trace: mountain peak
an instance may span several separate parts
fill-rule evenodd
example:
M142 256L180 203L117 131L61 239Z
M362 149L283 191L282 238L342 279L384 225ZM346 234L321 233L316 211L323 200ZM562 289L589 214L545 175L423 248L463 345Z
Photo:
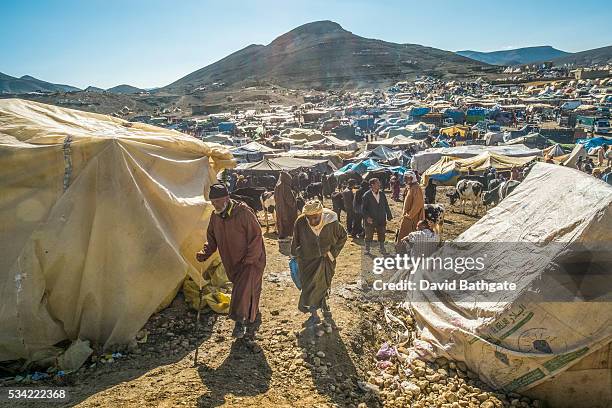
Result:
M107 92L118 94L136 94L144 91L145 90L126 84L121 84L114 87L106 89L106 93Z
M268 46L278 47L294 46L298 44L303 44L313 42L317 42L325 38L338 37L344 37L352 35L349 31L345 30L338 23L327 20L317 21L305 24L281 35L272 41Z
M346 32L341 25L335 22L328 20L321 20L323 21L318 21L307 23L303 25L299 26L288 33L297 34L325 34L337 32Z
M389 85L401 80L408 80L424 73L435 76L448 78L481 76L489 68L485 64L462 57L447 51L416 45L399 44L361 37L352 33L333 21L326 20L307 23L281 35L265 46L249 46L205 67L191 73L161 89L160 92L184 94L216 82L221 82L229 86L244 86L255 83L270 83L289 88L323 89L376 87Z
M67 85L51 83L36 78L30 75L24 75L19 78L0 73L0 93L7 93L20 94L32 92L67 92L78 91L81 89Z

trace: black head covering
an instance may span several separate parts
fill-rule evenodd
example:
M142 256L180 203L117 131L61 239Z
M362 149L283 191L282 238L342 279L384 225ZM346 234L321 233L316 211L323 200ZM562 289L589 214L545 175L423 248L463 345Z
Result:
M226 186L222 184L218 183L211 185L210 190L209 198L211 199L215 199L225 197L229 195L229 193Z

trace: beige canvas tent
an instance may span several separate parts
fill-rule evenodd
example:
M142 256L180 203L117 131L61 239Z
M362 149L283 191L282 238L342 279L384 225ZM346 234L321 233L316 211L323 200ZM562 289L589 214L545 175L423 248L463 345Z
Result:
M587 152L582 144L576 144L571 153L557 157L556 156L553 160L558 163L563 164L563 166L573 168L577 168L576 164L581 156L584 160L588 156Z
M397 135L388 138L370 142L367 143L367 150L371 150L379 146L385 146L393 149L398 148L406 148L410 146L414 146L421 145L422 141L406 136L401 135Z
M542 150L542 154L544 158L553 158L565 155L566 154L560 144L557 143L549 147Z
M331 149L347 151L356 151L358 148L357 143L353 140L348 140L340 139L334 136L328 134L324 134L322 139L309 142L305 143L304 148L321 149Z
M454 241L463 256L486 256L485 268L460 277L472 281L501 282L505 280L517 283L518 290L494 294L483 291L468 299L456 300L454 292L417 292L411 300L421 337L431 346L429 358L442 355L464 362L486 382L495 388L522 393L547 401L553 407L605 407L612 398L612 366L610 344L612 340L612 305L608 293L612 271L608 269L612 258L612 186L582 172L553 164L537 163L523 182L506 198ZM587 286L603 292L603 297L582 297ZM434 275L420 269L410 279L431 279ZM586 275L586 269L597 264L604 265L596 275ZM446 246L435 255L443 258L450 254Z
M307 150L297 149L295 150L291 150L270 155L265 155L268 157L291 157L320 160L321 159L329 160L337 168L341 168L344 160L354 157L355 153L351 151L333 150Z
M299 128L292 128L290 129L286 129L281 132L280 136L284 138L295 140L306 140L310 142L317 140L319 140L323 137L323 133L320 131L315 129Z
M542 151L538 149L531 149L524 145L500 146L466 145L461 146L444 148L429 148L424 151L416 153L411 160L411 168L422 173L437 162L443 157L447 156L457 158L468 158L477 156L485 152L489 152L505 156L513 157L542 156Z
M194 255L201 247L212 207L205 199L210 184L214 182L217 171L234 165L231 154L219 145L207 144L185 134L139 123L131 123L117 118L16 99L0 99L0 300L0 361L32 357L34 353L66 339L84 339L107 347L130 341L161 304L173 295L187 276L204 285Z
M426 170L423 174L423 184L426 186L430 177L438 178L438 180L450 180L454 177L463 173L467 174L470 168L476 172L483 171L490 167L493 167L498 170L509 170L513 167L519 167L533 160L537 159L537 156L515 157L506 156L486 151L477 156L463 159L446 156L442 157L439 161Z

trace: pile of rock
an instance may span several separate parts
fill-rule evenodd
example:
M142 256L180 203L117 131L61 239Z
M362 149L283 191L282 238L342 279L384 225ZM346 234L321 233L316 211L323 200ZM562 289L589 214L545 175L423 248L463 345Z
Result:
M393 357L378 364L376 370L368 372L369 378L367 383L359 383L360 387L368 392L379 395L385 406L392 407L404 407L409 406L414 408L435 406L445 408L475 407L488 408L515 407L542 407L540 401L530 399L514 393L505 393L492 391L489 387L478 379L478 375L470 371L465 363L449 361L445 358L437 358L433 363L409 357L410 351L400 346Z

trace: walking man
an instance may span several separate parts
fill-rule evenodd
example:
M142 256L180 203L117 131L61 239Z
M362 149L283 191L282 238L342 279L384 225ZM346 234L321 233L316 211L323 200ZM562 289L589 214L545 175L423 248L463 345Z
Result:
M407 186L403 209L403 214L397 238L397 242L401 241L406 236L417 229L417 223L425 218L424 207L424 201L423 192L418 183L416 175L411 172L407 172L405 175Z
M351 235L354 238L363 238L364 233L363 218L363 214L362 210L363 206L363 197L365 193L369 190L369 185L367 181L362 181L360 186L354 195L353 208L354 212L354 216L353 231Z
M333 211L336 213L338 219L340 219L342 211L343 209L344 211L344 201L342 193L342 191L334 191L332 194L331 198Z
M386 254L385 243L386 223L392 219L392 214L385 195L381 188L381 182L376 178L372 178L369 183L371 188L363 195L362 202L362 211L364 219L365 235L365 245L366 253L370 254L370 248L374 233L376 231L381 254Z
M351 184L347 184L342 192L343 204L344 209L346 213L346 229L349 234L353 235L355 227L354 222L355 217L353 205L354 195Z
M431 177L430 179L429 177L427 185L425 188L425 200L424 200L426 204L435 204L436 196L436 192L437 186Z
M256 332L261 324L261 315L259 311L259 302L262 286L262 277L266 262L265 249L260 225L255 215L249 207L242 203L230 199L227 188L221 184L213 184L210 189L209 197L215 209L211 216L207 232L207 241L203 249L196 254L196 259L200 262L204 262L218 249L226 274L233 285L231 299L229 317L236 322L232 336L238 339L246 336L249 340L253 340Z
M310 313L309 317L303 325L307 327L313 327L321 322L318 312L321 308L325 320L333 324L331 313L327 301L330 292L331 282L335 272L337 258L347 239L346 231L339 222L336 213L323 207L320 201L312 200L305 204L302 215L296 220L291 248L291 254L297 259L301 291L298 308L302 313Z
M279 239L283 239L292 236L294 224L298 214L297 204L295 196L291 187L292 182L292 178L289 173L284 171L280 173L279 179L275 187L274 192L275 209L277 230Z
M391 177L390 182L390 183L392 194L392 199L395 201L399 201L400 191L401 190L400 181L397 175L395 174Z

